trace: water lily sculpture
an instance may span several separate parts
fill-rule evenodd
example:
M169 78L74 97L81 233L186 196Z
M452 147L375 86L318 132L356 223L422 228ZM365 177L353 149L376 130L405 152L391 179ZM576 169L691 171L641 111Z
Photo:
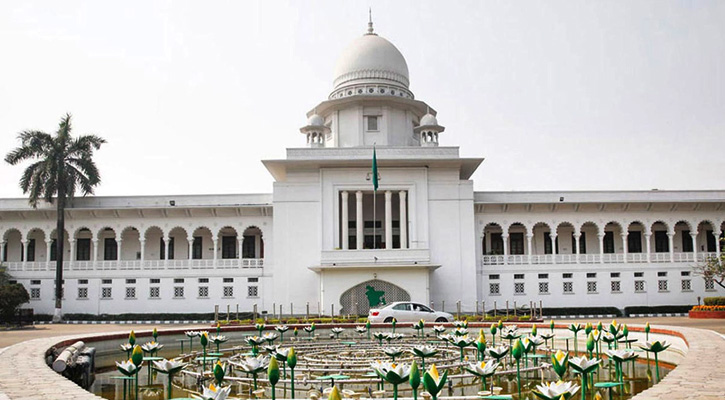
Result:
M392 362L395 362L395 358L400 356L403 352L403 350L399 347L387 347L383 349L383 352L392 359Z
M581 375L582 400L586 400L586 392L588 377L588 375L596 369L597 369L601 360L590 360L585 356L583 357L575 357L571 358L570 363L571 368Z
M283 349L277 347L272 354L272 356L282 363L283 369L283 375L286 380L286 364L288 360L289 353L292 349L291 348Z
M172 360L163 359L159 361L153 361L154 368L159 372L168 375L167 399L172 399L172 387L173 375L179 372L185 368L188 364L182 361L172 359Z
M360 325L355 327L356 331L361 337L366 333L368 332L368 330L366 326L364 326Z
M141 345L142 350L147 353L148 353L153 357L162 347L163 349L163 345L153 341Z
M468 335L468 328L458 327L451 332L456 336L461 336Z
M120 363L116 361L117 370L127 377L131 377L135 376L138 371L138 367L135 365L131 359L127 360ZM127 391L127 385L124 379L123 386L123 398L126 399Z
M607 348L611 350L614 346L616 349L617 338L616 336L609 332L603 332L601 336L601 340L607 343Z
M565 353L558 349L557 352L551 356L552 368L559 377L562 381L567 372L569 365L569 354Z
M571 331L574 335L574 353L578 355L578 332L582 330L583 326L581 324L577 323L573 323L569 325L567 329Z
M245 340L252 348L252 353L256 356L258 353L258 348L261 344L265 343L265 339L261 337L257 336L249 336L245 338Z
M394 340L398 340L402 339L405 335L404 334L392 332L393 333L386 333L385 336L385 340L389 343Z
M229 395L231 390L231 386L225 387L216 387L213 383L208 387L203 387L203 390L201 396L194 395L194 398L202 400L226 400Z
M216 348L216 352L219 353L219 346L229 340L228 339L227 337L223 335L215 335L217 336L212 336L209 338L211 342L215 344Z
M642 350L654 353L655 362L656 366L656 372L657 382L660 382L660 377L658 361L658 354L663 351L670 347L672 345L664 341L661 342L658 340L652 342L646 341L644 345L639 346Z
M501 336L502 340L505 339L509 341L509 347L513 348L513 340L520 338L521 336L516 326L511 326L501 329ZM513 363L513 360L511 359L511 363Z
M444 388L447 381L448 371L444 371L443 375L439 375L438 371L434 364L432 364L429 370L424 373L423 378L423 384L425 389L431 396L433 400L437 400L438 393Z
M196 331L186 331L185 334L189 339L190 341L190 346L189 353L191 353L193 348L193 338L200 336L200 332Z
M573 382L562 382L561 380L556 382L550 382L538 385L533 392L535 396L543 400L567 400L573 396L579 389L580 387Z
M346 330L340 327L335 327L331 329L331 331L334 335L335 334L336 339L339 339L339 335Z
M266 369L270 361L270 358L265 356L259 356L255 357L247 357L242 361L229 361L229 363L240 368L243 372L253 377L253 382L254 390L258 389L257 388L257 374L262 371Z
M457 320L453 322L453 325L457 328L467 328L468 326L468 321L466 320Z
M441 334L446 331L446 328L442 325L434 325L432 329L436 335L437 336Z
M509 347L504 344L502 344L502 345L490 347L485 350L486 355L487 355L492 358L499 362L503 358L507 355L509 351Z
M394 400L397 400L398 396L398 385L409 379L410 370L410 366L402 363L400 364L384 362L378 362L380 361L371 363L371 367L376 374L382 379L393 385L393 396Z
M127 358L130 358L130 354L134 346L129 343L124 343L120 345L121 350L127 353Z
M313 323L308 326L305 326L303 329L308 333L308 337L311 337L313 332L316 330L316 327L314 323Z
M259 332L259 336L261 336L263 335L262 332L265 328L265 324L263 323L258 323L256 324L255 325L255 329Z
M474 375L479 377L481 379L482 387L482 391L486 391L486 379L493 376L500 365L498 361L490 360L487 362L481 362L471 363L464 368Z
M270 345L276 340L278 336L276 333L272 332L267 332L263 334L262 338Z
M276 327L275 325L275 330L280 333L280 341L283 342L284 340L284 333L289 330L289 327L285 325L277 325Z
M386 332L374 332L373 335L374 338L378 340L380 346L381 344L382 346L382 340L385 339L385 338L387 334Z
M423 345L419 346L414 346L411 351L417 356L421 358L421 368L425 371L425 358L432 357L438 354L439 350L437 348L430 346Z
M616 377L618 382L623 383L623 378L622 363L633 360L637 358L638 356L634 351L625 349L620 350L610 350L605 353L614 360L616 364Z
M454 336L450 338L450 343L460 348L460 361L463 362L464 358L464 349L474 343L475 340L471 338L467 335L463 336Z

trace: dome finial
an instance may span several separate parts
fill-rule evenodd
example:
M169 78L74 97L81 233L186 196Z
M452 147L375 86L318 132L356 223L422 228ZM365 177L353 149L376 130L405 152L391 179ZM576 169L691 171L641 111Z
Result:
M369 9L369 19L367 33L369 35L373 35L375 34L373 28L372 16L371 7Z

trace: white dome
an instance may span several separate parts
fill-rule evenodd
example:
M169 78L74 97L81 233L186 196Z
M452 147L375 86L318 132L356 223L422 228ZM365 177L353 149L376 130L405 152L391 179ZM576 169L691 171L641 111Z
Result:
M324 126L325 120L321 116L317 114L314 114L308 118L308 125L311 126Z
M389 41L375 34L367 34L354 40L342 53L338 60L334 70L334 89L351 84L375 81L387 84L396 84L408 88L409 84L409 73L407 64L401 52Z
M438 125L438 123L437 118L433 115L429 113L426 113L420 120L420 126L433 126Z

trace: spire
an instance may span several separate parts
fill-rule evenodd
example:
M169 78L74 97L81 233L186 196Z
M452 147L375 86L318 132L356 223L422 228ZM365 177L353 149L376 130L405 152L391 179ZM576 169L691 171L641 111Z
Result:
M367 33L365 34L370 35L375 35L373 27L372 17L371 6L369 9L369 19Z

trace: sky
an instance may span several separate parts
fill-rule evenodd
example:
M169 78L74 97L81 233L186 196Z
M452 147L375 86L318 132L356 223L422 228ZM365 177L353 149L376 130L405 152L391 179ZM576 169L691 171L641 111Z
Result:
M478 191L575 190L682 190L725 189L725 22L725 2L721 1L327 1L121 1L0 1L0 155L18 146L17 133L28 128L53 133L62 115L72 113L74 134L98 134L108 141L95 156L103 178L97 196L241 193L271 193L273 180L260 160L285 158L285 147L304 147L305 139L298 129L306 123L305 113L330 95L336 58L349 43L365 32L370 6L376 32L396 45L408 61L412 93L438 110L438 122L446 127L440 145L460 147L461 156L486 158L472 178ZM17 183L24 167L1 163L0 168L0 197L24 197Z

